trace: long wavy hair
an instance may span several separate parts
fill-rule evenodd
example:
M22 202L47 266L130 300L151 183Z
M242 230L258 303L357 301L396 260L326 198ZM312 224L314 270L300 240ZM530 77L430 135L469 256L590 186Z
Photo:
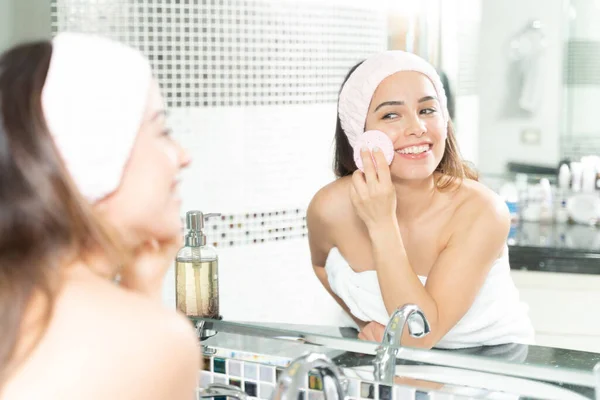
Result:
M0 324L2 328L2 339L0 343L0 391L17 366L25 360L44 334L51 319L56 297L61 287L61 276L67 266L78 260L84 260L100 251L117 265L122 265L123 248L113 232L94 214L93 207L80 194L69 175L46 125L42 108L41 97L52 54L52 44L47 41L21 44L0 55ZM26 333L32 339L21 345L20 338ZM30 306L35 298L35 319Z
M454 127L450 120L447 127L447 135L445 151L441 160L435 171L439 173L436 185L439 189L445 189L453 185L454 181L466 179L478 180L478 175L474 168L467 162L462 159L455 137ZM335 136L335 148L334 163L333 167L335 175L339 178L350 175L357 170L353 154L353 149L348 140L347 136L342 128L340 118L338 112L337 116ZM351 75L362 62L361 61L350 69L343 82L342 88Z

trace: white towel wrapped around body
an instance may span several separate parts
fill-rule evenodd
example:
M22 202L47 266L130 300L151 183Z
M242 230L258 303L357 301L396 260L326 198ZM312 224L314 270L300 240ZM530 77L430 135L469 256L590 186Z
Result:
M534 331L528 315L528 306L520 301L518 291L511 278L508 256L508 247L506 247L503 255L496 260L472 306L459 322L439 341L436 347L452 349L511 343L534 344ZM344 302L355 317L364 321L374 321L386 325L390 318L383 301L376 271L355 272L341 254L337 248L332 248L328 256L325 267L330 287ZM425 285L427 278L419 276L421 283Z

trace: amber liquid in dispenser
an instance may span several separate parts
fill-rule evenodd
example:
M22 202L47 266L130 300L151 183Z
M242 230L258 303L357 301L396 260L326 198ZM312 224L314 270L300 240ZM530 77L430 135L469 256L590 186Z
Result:
M198 317L211 318L215 319L219 317L219 298L218 275L218 259L211 260L183 259L178 259L176 263L176 280L177 284L176 297L177 308L186 315L190 317Z
M176 305L178 310L189 317L220 319L219 296L218 255L215 248L206 244L206 237L203 232L205 218L216 214L205 215L200 211L193 210L186 213L186 224L187 232L185 236L185 246L179 250L176 259Z

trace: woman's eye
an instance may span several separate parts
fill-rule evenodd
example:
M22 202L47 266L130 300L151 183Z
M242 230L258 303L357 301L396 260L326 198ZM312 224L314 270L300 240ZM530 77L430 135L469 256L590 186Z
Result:
M421 114L428 115L432 114L436 112L436 109L432 108L428 108L421 110Z
M383 119L393 119L398 117L399 115L396 113L387 113L389 114L385 114L382 118Z

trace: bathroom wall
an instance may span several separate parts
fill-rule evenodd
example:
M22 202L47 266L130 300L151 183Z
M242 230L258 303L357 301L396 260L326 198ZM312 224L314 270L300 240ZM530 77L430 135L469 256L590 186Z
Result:
M565 63L563 129L561 144L562 155L576 159L584 155L595 154L600 154L600 130L597 119L597 110L600 99L600 28L597 22L600 17L600 2L592 0L569 0L569 28L565 45Z
M0 53L17 43L25 41L41 39L46 39L51 38L50 0L0 0Z
M507 162L512 161L555 165L559 158L560 131L562 110L561 97L563 91L562 80L563 53L567 14L563 0L506 0L504 1L483 1L482 5L479 62L479 85L480 103L479 126L479 156L478 165L481 171L488 173L498 173L503 171ZM542 100L533 114L522 113L515 109L518 93L518 80L509 79L511 68L509 54L511 37L519 32L532 19L537 19L542 22L547 41L547 46L538 79L543 90Z
M441 68L448 76L450 81L453 85L451 89L455 97L455 106L456 114L453 121L460 150L464 158L477 165L479 161L479 123L478 63L480 32L482 28L481 21L481 11L483 0L444 0L440 2L441 32L441 55L440 60Z
M134 6L121 0L92 3L75 0L55 0L52 4L53 31L70 30L101 33L138 47L149 57L169 107L169 122L177 139L190 151L194 161L182 178L183 211L193 209L224 214L207 222L208 241L216 246L220 254L221 311L224 318L232 320L314 323L337 325L349 320L320 285L312 270L306 235L305 211L312 195L333 177L331 170L332 143L335 125L337 92L347 69L369 54L386 49L387 40L385 12L374 2L353 1L319 2L234 0L140 1ZM174 278L171 270L164 291L165 303L174 306Z
M14 16L13 23L13 41L18 42L42 39L47 39L51 37L50 12L50 0L7 0L12 2Z
M12 44L13 26L13 10L12 12L13 5L12 0L4 0L0 2L0 53L6 49Z
M308 203L318 189L334 178L331 170L337 94L344 75L351 66L368 55L386 49L388 45L388 1L337 0L328 2L285 0L146 0L132 4L123 0L103 0L92 3L84 0L52 0L51 8L52 33L67 30L102 34L137 47L149 57L166 99L174 135L191 153L194 162L182 175L182 210L199 209L206 213L222 213L207 222L208 241L217 247L220 255L221 309L224 318L234 320L303 323L334 325L352 323L325 291L313 274L307 242L305 215ZM477 162L478 124L477 63L481 0L448 0L438 11L423 6L420 12L430 20L433 10L442 16L443 45L439 50L442 68L450 77L456 98L458 139L466 158ZM164 290L164 303L175 306L174 274L170 271Z

